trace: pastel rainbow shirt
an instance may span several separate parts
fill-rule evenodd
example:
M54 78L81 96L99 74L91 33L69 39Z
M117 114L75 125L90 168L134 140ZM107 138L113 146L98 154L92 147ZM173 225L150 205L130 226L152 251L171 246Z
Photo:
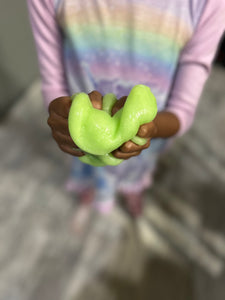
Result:
M225 13L225 0L27 0L35 40L37 48L42 80L42 87L44 98L47 104L56 97L67 95L82 91L86 93L96 89L103 94L111 92L116 94L118 98L128 94L131 88L137 84L144 84L149 86L156 97L159 111L165 108L176 114L180 120L181 125L179 134L186 132L192 123L194 115L201 92L210 70L211 64L221 37L225 27L224 17Z
M212 62L220 39L224 31L225 0L27 0L33 32L36 43L42 81L43 96L47 105L55 98L73 94L79 91L88 93L97 89L101 94L114 93L118 98L128 94L132 87L137 84L144 84L150 87L157 100L158 110L166 109L176 114L180 121L180 128L178 135L184 134L191 126L202 89L209 74ZM154 168L159 152L164 142L159 139L154 139L147 151L143 151L141 155L128 160L116 167L96 168L74 161L73 176L78 188L83 186L85 189L90 182L99 189L96 198L100 201L106 199L113 199L116 188L126 191L133 192L140 190L149 185L150 181L149 174Z
M73 92L79 90L86 91L97 90L104 94L111 92L115 93L117 97L128 95L132 87L136 84L142 83L150 87L156 96L159 109L162 109L165 105L179 56L181 50L190 38L193 31L193 25L186 7L179 5L183 0L175 1L164 1L164 9L158 5L158 1L143 0L139 1L129 0L101 0L95 1L91 0L81 1L67 0L65 1L56 1L55 5L59 23L65 35L64 46L64 55L70 88Z
M85 90L89 91L95 89L104 94L111 92L115 93L119 97L129 94L130 89L136 84L141 83L150 86L158 101L159 108L164 106L174 73L180 51L191 36L192 29L190 21L185 14L179 20L173 13L173 7L168 7L169 9L165 12L148 1L117 0L99 1L69 1L67 0L62 7L58 9L59 21L66 34L64 58L65 57L67 72L70 85L73 90Z

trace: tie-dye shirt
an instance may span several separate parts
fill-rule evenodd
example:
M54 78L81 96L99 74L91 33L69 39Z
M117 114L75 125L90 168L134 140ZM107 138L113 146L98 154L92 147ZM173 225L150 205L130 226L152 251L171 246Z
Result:
M129 94L130 89L137 84L144 84L150 87L157 100L158 110L166 109L176 114L180 121L180 130L178 134L182 135L191 126L201 92L210 70L211 64L221 37L225 27L225 0L66 0L28 0L29 11L38 52L44 97L47 104L56 97L68 95L82 91L88 93L93 90L98 90L101 94L114 93L118 98Z

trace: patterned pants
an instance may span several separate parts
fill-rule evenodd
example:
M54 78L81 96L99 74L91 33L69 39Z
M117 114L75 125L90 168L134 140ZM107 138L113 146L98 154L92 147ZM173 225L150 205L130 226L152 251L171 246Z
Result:
M150 186L152 182L152 176L155 169L160 154L166 147L167 143L167 139L156 139L151 141L151 146L147 149L142 151L141 155L129 159L124 161L119 166L94 167L80 162L78 158L73 159L71 175L71 179L73 183L74 189L78 192L91 188L95 188L95 202L109 201L114 202L115 201L117 192L128 193L139 193Z

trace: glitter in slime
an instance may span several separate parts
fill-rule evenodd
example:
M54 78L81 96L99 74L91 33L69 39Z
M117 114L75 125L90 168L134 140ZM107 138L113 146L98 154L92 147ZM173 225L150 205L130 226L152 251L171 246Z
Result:
M88 95L84 93L77 93L72 98L72 102L69 114L68 121L69 130L71 137L76 145L86 154L78 158L83 162L94 166L117 165L119 164L124 160L115 158L111 153L113 151L129 140L130 140L139 145L143 145L146 143L146 139L136 136L140 126L153 120L157 113L157 107L156 100L149 87L140 84L133 87L128 96L124 105L115 115L111 116L111 110L117 100L115 95L111 93L107 94L103 97L103 102L102 111L93 107Z

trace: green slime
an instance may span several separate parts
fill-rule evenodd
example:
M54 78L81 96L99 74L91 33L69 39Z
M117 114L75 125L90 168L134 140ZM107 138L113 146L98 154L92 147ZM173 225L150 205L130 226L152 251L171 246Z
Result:
M123 107L113 116L111 116L111 111L113 106L117 100L115 95L111 93L107 94L103 97L103 105L102 110L94 109L88 95L84 93L75 94L72 98L72 103L69 114L68 119L69 132L74 142L81 150L85 152L85 155L78 158L83 162L94 166L117 165L119 164L124 160L116 158L110 153L121 146L125 142L130 140L139 145L143 145L146 143L146 139L136 136L140 126L153 120L157 113L157 107L156 100L149 87L142 85L136 85L131 90Z

